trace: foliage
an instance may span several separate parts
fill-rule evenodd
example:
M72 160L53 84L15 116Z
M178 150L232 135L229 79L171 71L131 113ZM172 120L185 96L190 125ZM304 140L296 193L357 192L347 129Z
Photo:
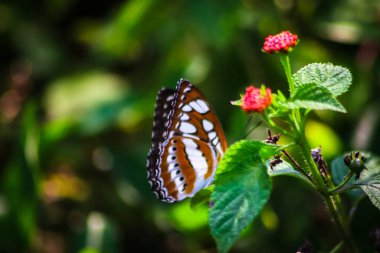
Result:
M357 198L365 193L369 198L374 206L380 209L380 191L379 187L380 181L380 159L377 157L370 154L366 154L368 160L366 164L366 168L360 173L360 177L358 179L350 178L347 182L346 188L350 190L349 195L354 198ZM348 173L348 168L343 164L344 157L339 157L334 160L332 169L334 180L338 184L344 181L345 177ZM362 191L358 190L359 186Z
M335 66L330 63L313 63L309 64L302 68L293 75L294 82L296 88L313 83L319 86L323 86L331 92L334 97L338 96L342 94L348 90L352 82L352 78L351 74L348 69L340 66Z
M241 233L258 214L268 199L271 188L265 179L268 175L275 176L290 175L312 186L313 190L320 194L333 220L341 239L330 252L336 252L345 251L355 253L356 249L348 229L347 216L343 207L340 193L359 184L373 204L379 208L380 204L379 177L379 162L370 164L370 168L365 167L367 159L358 151L352 152L343 158L343 162L346 172L343 179L341 172L336 171L342 169L342 163L337 159L333 165L334 180L338 182L336 186L331 178L329 169L322 153L322 147L310 149L310 145L306 139L305 126L306 114L312 110L321 110L325 109L341 112L346 112L345 108L334 98L348 90L352 80L350 72L345 68L328 64L310 64L292 75L287 42L281 42L272 47L267 45L265 51L274 50L278 53L288 81L290 95L289 99L280 92L276 95L272 106L271 90L265 94L252 86L248 87L245 94L240 101L236 101L231 104L239 106L247 113L260 113L263 121L270 127L277 130L278 134L272 135L268 128L265 143L277 144L281 134L287 135L293 145L302 151L302 158L294 159L286 150L287 146L281 146L281 151L290 162L284 161L278 153L273 148L272 159L267 162L268 174L263 171L264 164L263 160L269 160L268 152L262 153L265 148L264 143L256 142L237 142L230 147L220 163L214 191L211 196L210 227L217 244L219 252L227 252L235 242ZM361 179L356 183L347 184L355 173L355 180ZM274 36L268 36L265 41L281 36L284 32ZM266 177L257 176L258 172L264 173ZM246 109L254 104L253 110ZM254 94L250 91L256 89ZM298 36L294 35L297 41Z
M305 84L298 88L295 93L291 98L291 101L290 101L284 105L291 109L301 108L319 110L324 110L324 109L337 111L340 112L347 112L344 108L328 89L319 86L313 83Z
M217 243L218 248L220 252L227 252L239 236L243 230L260 212L269 197L271 189L271 183L265 169L265 159L276 153L276 148L260 142L241 141L234 144L229 148L218 168L218 173L215 183L216 186L211 196L210 200L212 204L209 215L211 232Z

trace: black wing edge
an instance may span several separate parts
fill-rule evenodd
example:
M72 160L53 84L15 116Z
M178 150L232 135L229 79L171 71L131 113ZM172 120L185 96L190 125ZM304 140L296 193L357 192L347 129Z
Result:
M156 195L160 200L167 201L166 199L167 197L165 193L162 189L162 182L159 177L159 170L158 166L160 161L160 144L165 140L164 133L169 128L165 125L169 119L169 115L173 109L175 98L176 91L172 89L164 88L159 91L156 100L156 104L155 108L153 125L152 136L152 145L147 158L147 164L148 180L151 186L151 189Z

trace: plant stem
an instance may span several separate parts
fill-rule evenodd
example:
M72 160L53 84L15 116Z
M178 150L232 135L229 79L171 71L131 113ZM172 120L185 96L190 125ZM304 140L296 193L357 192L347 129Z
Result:
M313 181L316 185L316 187L318 190L322 195L326 195L327 191L327 188L323 179L311 155L311 149L304 135L304 130L301 130L301 132L299 132L299 137L297 142L299 145L305 158L313 179Z
M286 53L285 55L280 55L280 60L285 72L286 76L289 86L290 96L292 96L293 95L295 91L294 82L292 75L291 67L289 57ZM298 125L302 122L301 119L300 113L298 109L294 109L292 113L294 118L294 121L293 121L295 128L299 131L301 127Z
M310 177L302 168L298 163L298 162L293 159L287 151L283 150L282 151L282 152L291 162L294 166L296 170L302 174L312 182L312 179Z
M338 195L334 195L332 196L323 196L326 204L331 215L342 240L343 240L347 250L347 252L356 252L355 247L349 235L348 229L347 226L347 220L344 214L341 209L343 208L340 204L340 196Z
M296 143L300 146L304 157L308 166L308 170L311 174L311 178L317 189L322 196L326 204L342 240L342 244L336 250L345 247L349 253L353 253L357 251L349 235L346 214L345 214L341 199L339 194L334 194L336 190L338 190L346 184L350 177L344 181L343 185L335 186L331 178L328 174L323 177L311 155L311 148L305 137L305 121L301 119L300 109L293 109L291 116L292 127L294 132L292 134L295 138ZM286 55L280 55L280 59L284 69L289 86L290 98L291 99L295 92L294 80L293 80L289 56L285 54ZM274 123L268 119L267 121Z
M280 55L281 64L282 64L286 75L289 86L290 94L293 94L294 92L294 82L292 76L291 66L290 63L289 57L286 53L286 55Z
M342 251L344 244L344 242L342 241L338 243L330 252L331 253L338 253Z
M354 172L350 171L349 173L339 185L328 190L329 195L330 194L333 194L340 189L351 179L354 174Z
M316 164L311 156L310 147L304 135L304 128L299 133L298 143L300 147L312 174L312 177L317 189L321 194L325 202L334 222L339 233L347 249L347 252L353 253L356 252L355 247L349 235L346 216L344 212L343 207L341 200L340 195L330 195L329 192L328 186L333 185L329 176L324 179L329 182L325 182L320 173L318 169Z

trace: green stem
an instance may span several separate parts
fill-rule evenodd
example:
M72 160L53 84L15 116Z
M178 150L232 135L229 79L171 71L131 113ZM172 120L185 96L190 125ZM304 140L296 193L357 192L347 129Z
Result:
M333 194L344 186L345 186L347 182L351 179L354 174L354 172L350 171L349 173L339 185L335 187L328 190L329 195L330 194Z
M323 179L319 172L319 171L311 155L311 149L304 135L303 134L304 130L301 131L303 132L299 134L301 135L298 139L298 143L302 151L303 155L305 158L313 179L313 181L316 185L316 187L320 193L321 192L324 196L327 192L327 188Z
M289 86L290 94L293 94L294 92L294 80L293 82L291 67L289 57L287 54L281 54L280 57L281 63L283 66L287 79Z
M343 213L341 209L342 208L340 204L340 196L338 195L334 195L332 196L323 196L326 204L335 224L338 231L347 249L347 252L356 252L355 249L354 245L349 235L347 225L347 220Z
M312 179L310 177L302 168L298 163L297 161L293 159L287 151L283 150L282 151L282 152L290 161L293 165L296 171L297 171L303 175L307 178L308 178L311 183L312 181ZM312 185L314 186L313 183Z
M344 244L344 242L342 241L338 243L330 252L331 253L338 253L342 251Z
M309 169L313 181L317 189L322 196L327 206L342 240L344 245L340 246L347 248L347 252L353 253L357 251L349 235L346 214L345 214L341 199L339 194L332 195L333 190L339 190L345 183L336 187L328 174L324 179L311 155L311 148L305 137L305 121L301 119L301 115L299 109L292 109L291 121L293 125L294 131L291 135L295 136L295 140L300 147ZM293 80L290 62L288 55L280 55L281 64L283 65L289 86L290 98L295 92L294 80ZM268 119L269 123L274 123Z
M346 216L344 212L343 206L341 200L340 195L329 195L329 186L333 185L330 177L322 178L316 164L311 156L310 147L304 135L304 129L299 134L298 143L309 167L312 175L313 181L316 185L317 190L321 193L338 231L347 249L347 252L351 253L356 252L355 247L349 235ZM326 179L329 182L325 182Z
M286 76L289 86L290 96L294 94L295 91L294 82L292 75L291 67L290 62L289 56L286 54L281 54L280 56L280 60L285 72ZM292 114L294 118L293 122L296 129L297 130L299 131L301 128L299 124L300 122L301 124L301 118L300 113L298 109L294 109L292 112Z

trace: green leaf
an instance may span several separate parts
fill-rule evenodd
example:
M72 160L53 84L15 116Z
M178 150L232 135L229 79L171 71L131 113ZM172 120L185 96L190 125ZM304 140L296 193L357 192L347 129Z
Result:
M370 180L367 180L366 184L362 185L361 187L362 189L367 195L371 201L373 205L375 205L379 210L380 208L380 174L376 174L378 175L374 175Z
M327 88L318 85L314 83L310 83L299 87L289 101L282 104L290 109L301 108L319 110L331 110L345 113L346 111L345 109L340 103L332 94Z
M361 189L365 192L371 201L373 205L375 205L379 210L380 208L380 159L379 157L371 156L367 161L366 166L367 170L363 170L360 176L360 179L355 184L360 185Z
M343 181L345 176L349 173L349 170L347 166L345 165L344 160L345 155L342 155L342 156L335 158L332 162L331 170L332 178L335 184L339 184ZM353 178L348 181L354 183L354 178Z
M295 170L291 164L285 161L283 161L280 163L274 166L270 167L270 160L268 160L266 164L267 168L267 172L270 177L281 176L289 176L297 178L306 183L314 188L315 187L313 184L306 176Z
M322 64L324 63L314 63L306 66L301 69L293 75L295 87L297 89L303 86L308 84L313 83L317 84L318 86L322 86L328 89L332 93L334 97L338 96L347 91L352 82L352 78L351 74L349 70L343 67L339 66L335 66L330 63Z
M217 247L219 252L227 252L238 238L241 233L253 220L257 216L268 199L271 191L271 181L266 171L265 162L269 157L277 153L277 147L275 146L256 141L240 141L229 148L220 163L215 183L215 188L211 196L211 203L213 203L209 216L209 220L212 236L216 239Z
M350 179L345 187L347 189L357 188L361 188L375 206L380 209L380 158L372 155L369 153L362 153L363 156L367 158L366 169L361 172L359 180L355 181L354 177ZM332 166L332 174L334 182L338 184L342 181L349 171L348 167L343 163L344 156L341 156L333 161ZM355 189L348 192L349 196L355 198L359 197L364 193L359 189Z

